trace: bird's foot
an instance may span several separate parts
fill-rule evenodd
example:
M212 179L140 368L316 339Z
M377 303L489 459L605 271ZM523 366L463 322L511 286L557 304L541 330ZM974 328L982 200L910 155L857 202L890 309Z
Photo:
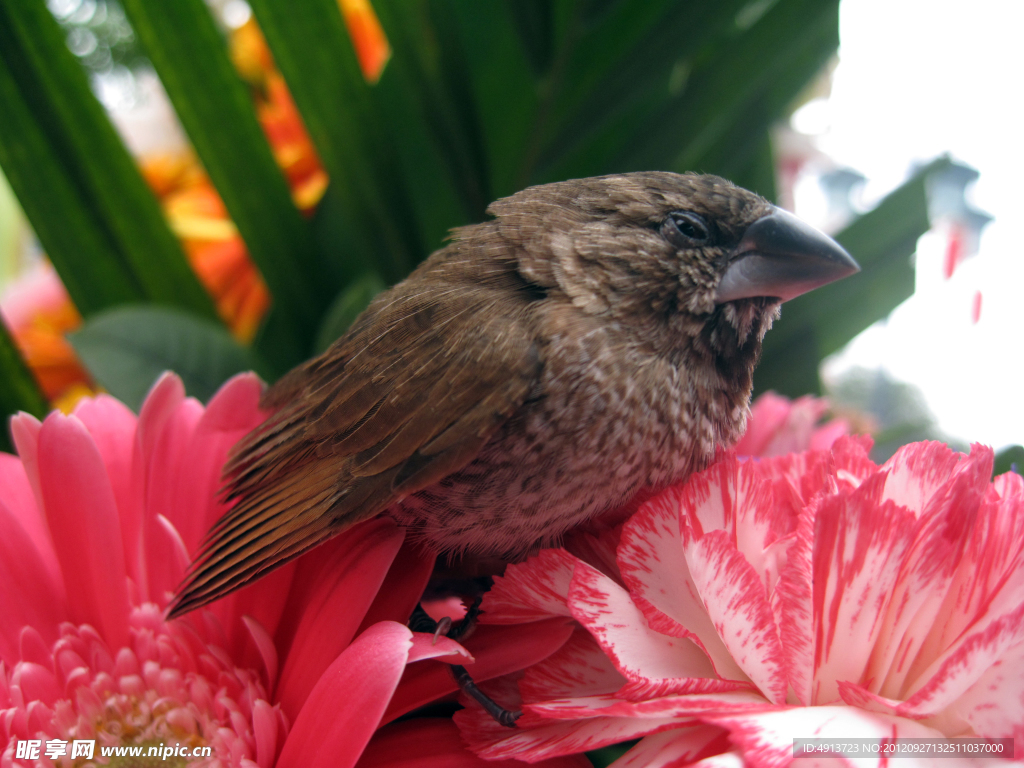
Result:
M421 605L417 605L409 622L409 629L419 632L432 632L434 636L434 644L442 636L459 641L463 640L474 632L482 598L478 596L468 608L465 617L456 626L447 616L438 622L428 615ZM460 689L479 703L496 722L507 727L513 727L523 712L505 709L484 693L473 680L466 668L460 665L450 665L452 674Z
M462 691L476 700L493 719L501 725L512 728L516 726L516 722L523 714L521 710L509 710L504 708L480 690L469 674L465 667L458 665L450 665L453 676Z

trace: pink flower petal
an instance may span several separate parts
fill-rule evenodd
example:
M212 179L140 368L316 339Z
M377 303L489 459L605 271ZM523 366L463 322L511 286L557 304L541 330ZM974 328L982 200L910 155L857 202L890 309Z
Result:
M41 512L36 491L32 487L21 459L8 454L0 453L0 498L31 542L45 570L55 582L60 580L60 570L44 515ZM34 447L37 443L37 438L30 441Z
M135 581L139 582L141 565L138 555L138 540L141 522L141 499L133 482L133 458L137 419L130 409L109 395L102 394L97 397L82 399L74 410L74 414L86 427L102 457L116 500L122 531L122 538L128 575Z
M702 718L706 721L729 730L732 742L743 757L746 765L757 766L789 766L793 761L793 738L850 739L941 738L943 733L911 720L869 713L853 707L829 706L784 708L760 712ZM857 765L886 765L885 759L860 758ZM899 764L914 765L909 761L901 760Z
M272 691L277 681L278 665L278 658L277 651L270 636L260 623L251 617L243 615L242 620L249 632L263 660L267 679L267 689Z
M551 699L613 693L619 690L627 681L615 668L595 640L585 629L578 627L566 643L554 653L542 661L528 668L519 682L519 691L524 701L530 703Z
M927 682L893 709L896 714L919 718L930 716L952 705L956 699L980 680L991 667L1006 656L1012 655L1011 651L1024 642L1024 605L1019 605L1017 610L986 626L984 630L972 633L956 645L952 651L940 657L924 675Z
M769 391L758 397L752 405L746 431L734 449L738 455L757 456L767 455L765 452L778 430L782 428L790 413L792 405L789 399Z
M46 419L39 433L39 476L44 508L63 576L72 618L77 623L89 623L97 628L111 647L118 648L129 640L127 620L129 608L121 531L116 500L101 456L83 424L76 417L66 417L56 412Z
M0 616L4 617L0 625L0 660L12 667L19 659L19 633L23 627L35 627L44 634L46 642L52 644L58 637L58 625L70 617L68 610L63 582L56 561L48 542L47 548L54 561L52 568L45 562L21 524L21 516L12 513L4 502L0 500ZM35 501L29 500L34 507Z
M574 567L578 559L561 550L555 549L544 549L524 563L509 565L503 576L496 577L492 588L484 597L480 622L509 624L536 621L558 616L571 616L566 602Z
M1005 652L987 669L969 689L959 696L946 713L968 722L975 733L994 738L1015 738L1015 756L1019 758L1024 754L1024 642Z
M713 726L698 724L663 731L647 736L612 764L608 768L670 768L690 763L703 757L727 751L730 747L726 731Z
M41 422L31 415L24 412L20 412L9 419L11 436L25 473L26 478L32 490L38 508L42 509L42 501L38 475L38 438L41 427ZM45 529L45 519L41 516L42 521ZM27 508L19 504L19 507Z
M1002 499L994 488L1003 485L998 478L987 492L988 496L978 509L973 529L969 532L958 568L949 585L943 604L934 611L936 619L908 673L908 690L914 691L926 681L927 667L951 652L968 638L1024 603L1024 549L1006 543L1024 540L1024 498L1014 493Z
M167 420L185 398L184 385L176 374L166 371L157 380L147 395L140 410L137 432L139 448L145 456L151 456L159 439Z
M525 714L513 729L499 725L474 702L462 698L467 708L455 713L454 720L466 742L475 753L488 760L517 759L532 762L591 750L676 727L682 723L674 718L647 718L594 716L584 720L541 721L530 724ZM490 682L481 687L487 694L507 707L518 707L519 703L515 682L510 675Z
M155 519L156 526L151 529L152 533L159 536L165 546L166 557L174 564L180 572L184 573L190 562L188 551L180 535L172 523L162 515L157 515ZM162 536L157 532L162 532Z
M569 595L569 605L575 618L588 629L614 664L617 670L629 680L628 696L658 696L670 693L727 690L735 689L738 684L718 679L708 658L691 640L661 634L649 628L643 615L623 588L587 564L579 562L576 566Z
M727 752L720 754L711 756L697 761L688 765L687 768L749 768L748 765L738 753L734 752ZM801 766L801 768L844 768L841 766L828 763L823 764L814 762L808 765Z
M829 450L836 441L841 437L850 433L852 426L848 420L844 418L835 418L812 432L807 448L813 451L824 450Z
M188 526L185 516L186 510L197 510L191 494L192 482L182 482L182 477L190 477L186 462L191 450L192 435L203 414L202 405L193 398L184 398L177 403L167 416L158 435L152 436L151 452L142 454L144 489L143 496L145 513L142 518L143 555L147 579L145 595L151 600L162 605L167 603L185 574L172 559L165 557L157 528L157 516L162 515L173 523L177 529L180 523ZM140 420L140 435L146 420L145 415Z
M406 624L424 592L433 570L436 558L416 542L411 541L406 537L372 603L364 616L357 635L373 624L385 620Z
M937 620L943 619L940 612L974 525L980 504L987 491L992 468L992 451L978 450L955 465L944 467L945 452L937 459L929 455L937 452L928 448L936 444L919 444L926 449L924 458L915 456L913 450L900 451L887 479L883 499L906 500L913 504L921 503L914 547L907 554L888 600L884 621L885 627L867 670L867 677L875 681L871 688L884 696L904 698L908 693L904 686L927 663L912 664ZM946 469L946 480L936 486L919 502L907 489L920 490L921 486L900 475L913 468L926 478L917 482L929 483L921 465L933 468L937 465Z
M262 658L247 629L240 620L242 616L249 616L261 624L274 637L282 622L282 617L293 598L291 588L297 561L288 563L209 606L204 610L218 617L220 623L226 630L224 646L236 663L242 666L257 667L262 664ZM314 552L307 556L317 557Z
M475 660L471 653L457 642L449 638L441 636L435 638L433 634L414 632L412 638L413 642L409 654L407 663L430 659L434 659L449 664L456 664L460 665L473 664Z
M932 497L943 485L947 484L959 461L959 454L953 451L944 443L933 441L927 441L903 445L881 468L888 474L883 499L889 499L919 515Z
M448 718L418 718L386 726L377 733L367 746L358 764L358 768L522 768L523 763L517 760L488 761L476 756L466 748L455 725ZM545 768L590 768L591 764L583 755L555 758L538 763Z
M728 651L709 616L692 577L683 550L679 519L682 490L677 487L669 489L645 504L625 525L620 542L618 553L620 571L634 601L643 614L649 627L662 634L692 640L709 656L717 675L725 679L742 680L746 677Z
M273 768L277 752L278 740L278 718L272 706L264 700L260 699L253 704L253 728L256 745L256 762L259 768Z
M722 692L672 695L662 696L640 701L627 701L616 695L599 695L569 698L523 705L524 716L519 725L537 725L549 719L564 720L584 719L597 717L670 718L682 719L723 715L738 712L759 712L775 708L761 694L749 691L728 691Z
M376 729L405 667L412 641L412 632L407 628L394 622L383 622L369 629L349 646L320 677L306 699L283 746L276 768L349 768L354 765Z
M718 632L734 660L765 696L777 704L785 702L788 685L783 651L772 611L762 582L752 566L734 547L727 531L711 531L698 541L686 542L686 531L684 527L684 540L692 577Z
M573 630L572 623L562 619L550 619L514 627L479 626L463 644L476 661L466 667L476 683L523 669L544 659L556 651L567 641ZM459 690L447 664L427 662L408 666L383 719L388 722L418 707L447 696Z
M181 488L180 507L175 523L190 550L194 552L205 533L226 511L226 506L218 502L219 490L222 484L221 470L229 450L239 439L264 421L265 414L257 408L263 385L253 373L237 375L224 384L211 399L198 421L189 439L187 448L181 455L181 463L176 470L190 477L190 484Z
M801 512L793 543L788 552L787 561L781 570L779 581L773 596L773 612L776 616L780 639L782 643L787 677L798 702L806 706L812 702L815 661L816 635L813 598L814 560L814 507L805 507Z
M259 410L259 402L265 388L264 384L256 374L251 372L245 372L236 375L222 385L207 404L201 425L203 431L212 433L221 432L226 433L241 432L246 433L260 424L267 415Z
M880 504L879 498L885 479L885 474L878 474L848 495L825 498L817 512L812 583L816 635L814 651L815 676L811 696L811 703L828 704L839 700L838 681L861 682L875 644L885 628L883 617L903 560L914 545L917 521L913 514L889 501Z
M295 629L287 648L277 692L278 701L288 718L294 718L321 675L348 645L380 587L403 541L404 532L388 518L377 518L355 527L303 558L296 574L289 612L295 620L285 619L285 625Z

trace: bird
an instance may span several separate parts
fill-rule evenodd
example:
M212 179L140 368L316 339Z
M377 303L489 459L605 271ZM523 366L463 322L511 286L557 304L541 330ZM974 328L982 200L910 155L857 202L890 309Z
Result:
M530 187L491 204L487 221L454 229L448 242L399 283L377 296L343 336L322 354L302 364L265 391L260 405L272 414L232 449L223 471L225 500L232 505L211 530L168 609L168 617L182 615L252 581L360 522L387 513L428 550L451 557L466 553L515 561L544 546L556 545L567 532L645 491L659 490L702 469L743 434L761 342L787 300L859 270L851 256L832 239L761 197L717 176L656 171L577 179Z

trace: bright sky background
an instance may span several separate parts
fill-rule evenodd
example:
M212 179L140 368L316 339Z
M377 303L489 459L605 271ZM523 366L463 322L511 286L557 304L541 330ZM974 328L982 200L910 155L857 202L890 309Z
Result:
M820 130L816 145L831 157L869 177L864 198L874 200L904 180L911 162L928 160L946 151L982 173L967 199L996 219L984 231L979 254L960 267L948 283L941 278L941 256L925 236L919 246L917 292L887 320L867 330L827 364L826 371L833 374L849 366L884 367L895 377L919 386L942 431L951 436L999 447L1024 441L1024 200L1024 58L1020 34L1024 26L1024 3L1016 0L974 0L968 3L944 0L843 0L841 7L841 49L830 99L795 115L795 124ZM971 324L971 299L978 289L983 297L980 323Z

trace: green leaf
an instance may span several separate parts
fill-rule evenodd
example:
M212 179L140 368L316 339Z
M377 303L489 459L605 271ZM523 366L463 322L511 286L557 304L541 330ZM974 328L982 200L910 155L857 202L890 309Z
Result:
M507 3L493 2L480 3L475 0L435 0L434 24L442 31L438 42L450 50L458 48L459 56L444 58L445 78L450 82L458 82L474 106L489 180L487 187L491 197L503 197L523 187L528 174L531 134L538 117L538 83Z
M227 54L225 42L203 0L178 0L168 3L123 0L134 29L157 70L183 124L273 296L277 320L291 327L293 355L288 364L300 362L330 301L340 287L320 277L324 272L316 258L309 226L296 209L286 182L276 163L256 117L249 92L237 74Z
M344 252L358 267L358 271L376 270L390 281L400 280L426 253L413 217L406 214L412 208L389 125L362 74L336 0L305 0L298 4L283 0L252 0L252 8L331 179L331 185L345 222L340 229L346 236Z
M17 349L4 323L0 322L0 413L3 419L3 426L0 430L0 450L9 452L13 450L7 427L9 417L21 411L27 412L38 418L44 417L49 409L49 405Z
M866 327L886 316L914 292L914 271L910 260L918 239L930 226L927 204L927 179L948 166L950 160L943 158L928 165L880 202L874 209L855 220L835 237L861 265L861 272L797 298L783 306L782 315L765 338L762 360L755 374L756 391L771 389L790 396L820 391L817 363L826 356L838 350Z
M172 370L181 377L189 394L205 402L229 378L239 372L262 368L257 358L248 350L240 346L221 325L178 310L151 306L132 306L110 310L94 316L69 338L75 350L94 379L113 395L137 412L154 381L165 371Z
M658 161L631 164L621 156L637 142L647 144L646 132L659 130L654 120L672 103L683 102L689 97L688 83L696 63L706 49L729 50L734 36L734 17L746 0L725 0L715 3L695 3L661 0L644 4L618 3L597 19L577 22L586 28L568 41L573 46L558 55L566 61L560 87L547 98L549 117L538 166L531 179L535 182L621 171L665 168L687 139L685 134L671 134L666 144L673 152L661 147Z
M214 306L190 268L157 203L89 87L84 72L65 45L62 32L43 2L0 3L0 113L0 161L33 227L64 280L75 303L84 314L138 298L184 307L215 318Z
M732 39L718 44L705 60L696 65L681 92L656 114L650 125L638 126L625 145L616 165L631 169L668 164L674 170L710 170L703 159L720 144L736 146L735 131L747 131L748 120L754 119L752 134L756 143L771 121L779 117L788 103L817 72L838 44L838 0L779 0L755 23Z
M1024 475L1024 446L1018 445L1011 445L998 452L995 458L993 476L997 476L1011 471Z
M590 751L585 754L595 768L606 768L620 758L630 749L637 744L639 740L632 740L625 742L608 746L595 750Z
M315 346L315 353L320 354L345 333L359 315L368 306L375 296L387 287L375 273L370 273L355 281L340 293L328 312L318 334Z
M435 235L438 217L445 219L441 232L454 225L483 219L485 207L492 201L488 166L479 119L479 111L470 86L465 52L452 18L436 0L377 0L373 5L394 53L373 92L391 126L426 242L431 246L439 242ZM448 209L436 208L439 196ZM452 205L451 194L456 195L458 208Z

